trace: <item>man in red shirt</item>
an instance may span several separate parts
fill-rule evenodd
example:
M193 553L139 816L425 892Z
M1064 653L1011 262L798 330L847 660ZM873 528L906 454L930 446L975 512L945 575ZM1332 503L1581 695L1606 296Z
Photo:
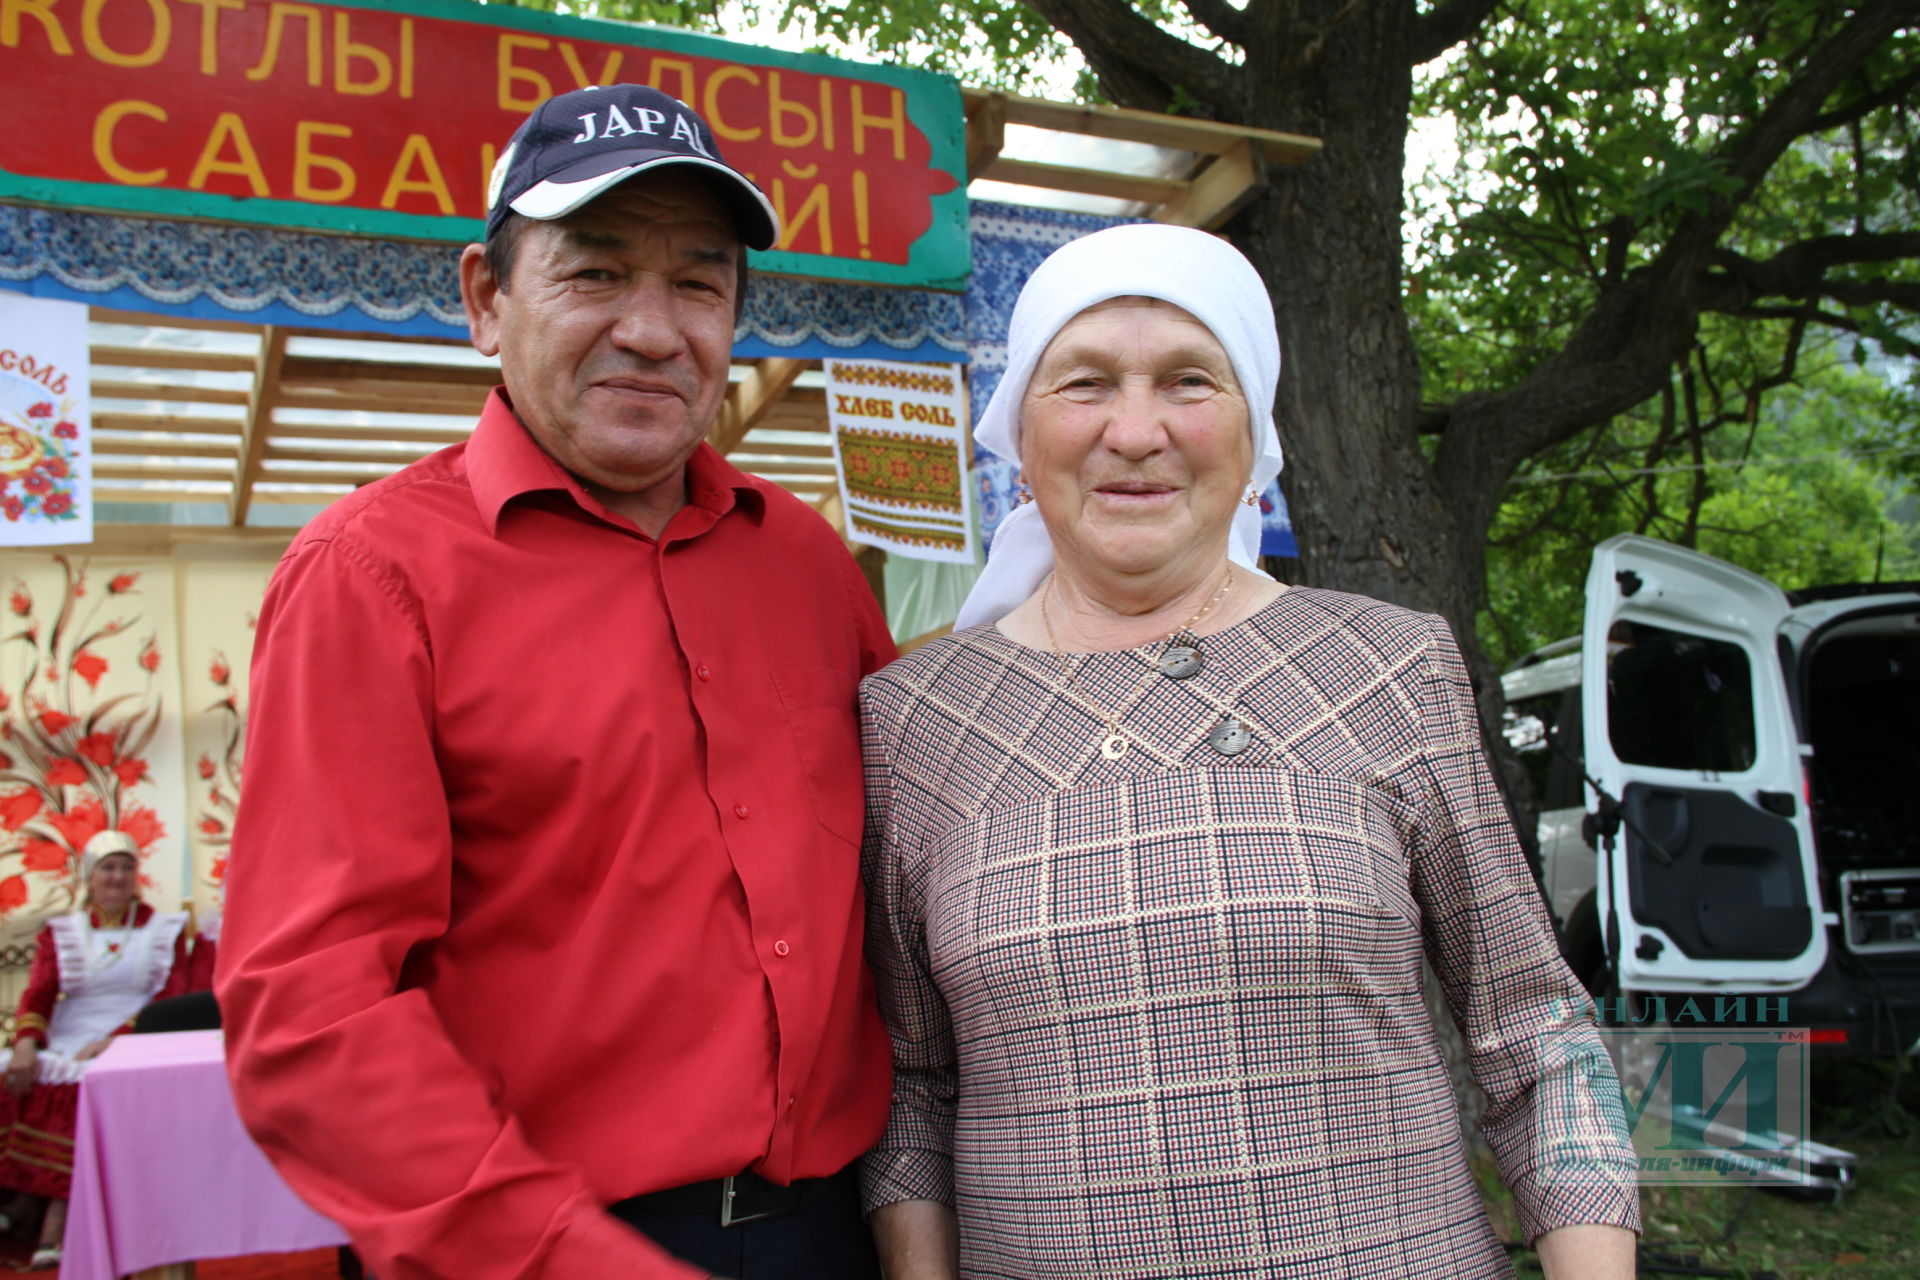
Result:
M762 193L724 162L701 118L665 93L629 85L562 94L529 117L495 170L486 244L467 247L460 271L474 341L503 371L471 438L336 503L301 532L277 570L258 625L244 809L237 828L219 975L234 1093L243 1119L292 1187L345 1228L380 1278L857 1277L875 1273L848 1166L879 1137L889 1107L889 1049L862 962L856 682L894 654L875 602L834 532L800 501L733 468L705 442L724 399L746 247L772 247L778 220Z

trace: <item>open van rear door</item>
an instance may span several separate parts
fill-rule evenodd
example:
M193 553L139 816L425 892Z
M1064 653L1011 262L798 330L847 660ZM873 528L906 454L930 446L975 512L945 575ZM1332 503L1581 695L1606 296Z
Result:
M1624 534L1596 546L1588 581L1582 660L1585 759L1603 795L1587 797L1603 828L1615 802L1621 818L1611 855L1599 839L1598 918L1623 991L1789 990L1805 985L1826 961L1826 944L1798 742L1776 650L1777 632L1791 605L1778 587L1733 565L1666 543Z

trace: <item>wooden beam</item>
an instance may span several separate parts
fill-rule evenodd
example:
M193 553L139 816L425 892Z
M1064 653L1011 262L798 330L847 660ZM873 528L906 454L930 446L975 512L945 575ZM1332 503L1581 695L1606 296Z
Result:
M982 174L999 156L1004 146L1007 117L1007 103L1005 94L987 94L968 101L966 113L966 161L969 180Z
M328 463L358 462L384 464L396 471L436 451L433 447L415 447L403 450L395 449L370 452L351 443L325 442L303 447L290 447L280 443L276 429L276 439L269 444L266 459L270 462L305 462Z
M96 460L92 475L104 480L150 480L167 481L180 480L221 483L230 479L232 472L231 459L188 457L154 459L136 462Z
M249 372L255 367L256 357L247 354L218 352L181 348L131 347L96 344L90 348L90 362L95 367L162 369L182 369L216 372Z
M807 361L788 357L770 357L760 361L753 371L730 389L710 436L710 442L723 455L731 452L745 436L789 390L806 366Z
M240 436L244 427L244 420L236 418L211 418L163 414L133 414L113 412L94 413L92 420L94 428L101 431L151 431Z
M276 440L297 439L311 440L425 443L440 447L463 442L469 438L472 430L452 427L384 425L377 427L358 427L345 425L286 422L275 422L273 435Z
M253 494L253 487L261 470L279 389L279 382L288 336L284 327L268 326L265 330L255 375L251 401L242 431L241 445L233 474L233 488L228 497L228 523L234 527L245 526Z
M440 399L408 399L377 390L356 394L341 394L299 387L281 387L276 397L276 407L292 409L401 414L474 417L482 402L478 395L463 401Z
M432 383L486 390L500 383L500 371L494 367L377 360L352 360L306 355L286 357L282 376L290 383L305 383L363 380L382 382Z
M177 401L207 404L248 405L252 394L246 390L113 380L102 380L91 383L91 395L96 400L105 399Z
M398 465L385 470L313 464L296 464L288 466L275 466L271 470L261 469L256 478L256 484L338 485L359 486L371 483L398 469Z
M1188 183L1186 190L1163 206L1155 215L1156 221L1173 225L1209 229L1217 228L1234 215L1266 185L1266 173L1259 142L1244 138L1230 150L1214 159Z
M185 329L260 334L261 326L251 323L177 316L90 306L89 317L94 322L167 329ZM334 338L341 335L328 334Z
M1158 205L1171 201L1183 193L1188 185L1184 181L1118 172L1104 171L1010 159L1002 156L989 165L979 176L994 181Z
M137 440L124 440L112 438L96 430L93 434L93 448L95 456L187 457L224 459L230 466L237 458L237 444L229 441Z
M204 548L222 553L237 552L258 557L263 564L270 566L283 552L299 530L291 528L230 529L223 526L204 526L161 524L94 524L92 542L83 545L98 554L112 556L168 556L183 548ZM108 501L153 501L144 497L123 498L115 496Z
M1223 154L1244 138L1262 142L1271 163L1300 164L1318 154L1322 147L1321 140L1309 136L1125 108L1068 104L1014 95L995 95L981 89L963 89L963 101L970 112L981 98L1003 96L1007 122L1043 129L1153 145L1214 155Z

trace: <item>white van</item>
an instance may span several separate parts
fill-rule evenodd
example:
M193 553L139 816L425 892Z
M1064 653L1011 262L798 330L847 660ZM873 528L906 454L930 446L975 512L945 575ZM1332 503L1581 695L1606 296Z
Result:
M1685 998L1712 992L1716 1020L1806 1026L1827 1053L1920 1052L1920 590L1909 584L1787 593L1765 579L1709 556L1625 534L1600 544L1593 554L1582 637L1538 651L1504 676L1508 737L1531 770L1540 804L1541 879L1571 964L1592 990Z

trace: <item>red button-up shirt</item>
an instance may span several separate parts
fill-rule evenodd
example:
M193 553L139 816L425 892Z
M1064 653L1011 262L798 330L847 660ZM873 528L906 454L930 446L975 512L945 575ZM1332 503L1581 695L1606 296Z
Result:
M752 1169L779 1182L836 1173L877 1140L889 1106L889 1052L863 964L856 682L894 654L875 602L832 529L788 493L734 469L704 444L688 465L688 501L654 541L602 506L532 441L497 391L470 439L338 502L300 534L276 572L258 626L243 807L236 830L219 974L235 1097L247 1125L297 1192L347 1228L381 1279L697 1275L601 1211L612 1200Z

